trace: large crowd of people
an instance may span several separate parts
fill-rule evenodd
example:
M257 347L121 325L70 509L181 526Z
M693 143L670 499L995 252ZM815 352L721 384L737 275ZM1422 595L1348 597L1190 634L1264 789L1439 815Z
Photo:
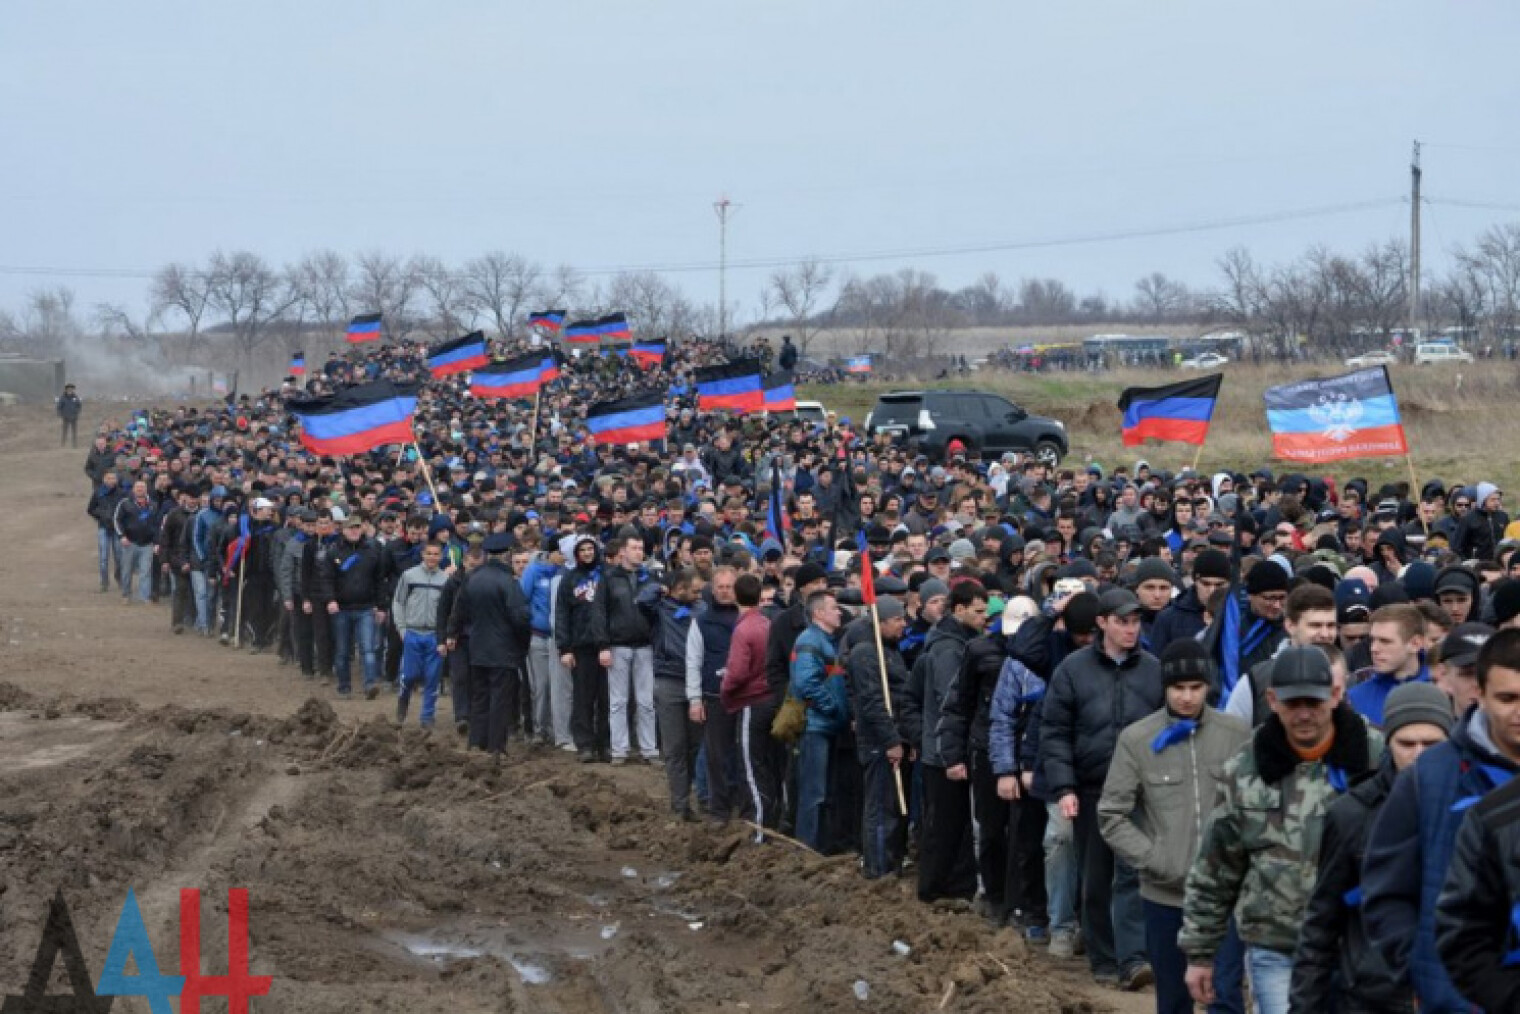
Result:
M718 344L687 341L649 369L619 354L579 355L531 402L474 399L463 376L429 379L421 346L358 346L278 388L175 409L146 409L101 424L86 461L101 587L170 635L199 636L288 666L293 694L382 695L398 721L441 726L497 758L522 750L563 750L581 763L661 766L671 811L686 821L747 822L759 842L784 834L824 854L858 853L863 876L908 878L921 901L1007 925L1059 958L1084 954L1097 982L1132 991L1154 985L1157 1011L1286 1011L1520 1011L1520 781L1520 532L1491 481L1433 481L1420 488L1295 472L1168 474L1144 463L1058 469L1014 455L936 460L830 412L825 422L698 411L691 369L724 358ZM412 444L328 459L305 451L288 401L376 379L422 382ZM596 442L584 421L589 404L656 388L667 392L666 441L616 446Z

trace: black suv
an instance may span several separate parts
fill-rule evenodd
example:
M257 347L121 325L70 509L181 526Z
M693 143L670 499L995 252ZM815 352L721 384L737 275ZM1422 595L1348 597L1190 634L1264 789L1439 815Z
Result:
M914 443L929 457L942 460L973 449L994 457L1009 451L1031 453L1050 466L1056 466L1070 449L1064 424L1057 420L1032 415L1000 395L964 390L925 390L882 393L866 421L867 433L888 432Z

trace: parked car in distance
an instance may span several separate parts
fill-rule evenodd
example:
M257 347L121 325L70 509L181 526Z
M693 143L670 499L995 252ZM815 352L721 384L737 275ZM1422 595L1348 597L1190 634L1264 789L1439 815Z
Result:
M1184 369L1211 369L1225 365L1229 362L1228 356L1214 352L1206 352L1180 362L1180 367Z
M1388 350L1374 350L1348 358L1344 362L1345 367L1362 368L1384 365L1395 365L1399 361L1396 353Z
M1452 344L1440 342L1421 343L1416 346L1413 362L1417 365L1429 365L1445 363L1471 363L1475 360L1471 353L1465 351Z
M1053 467L1069 452L1069 442L1063 422L1031 414L1000 395L968 390L891 391L880 395L865 423L866 433L887 432L914 442L932 459L947 460L967 451L978 450L987 458L1010 451L1031 454Z
M796 401L795 418L808 423L824 424L828 418L824 405L818 401L800 401Z

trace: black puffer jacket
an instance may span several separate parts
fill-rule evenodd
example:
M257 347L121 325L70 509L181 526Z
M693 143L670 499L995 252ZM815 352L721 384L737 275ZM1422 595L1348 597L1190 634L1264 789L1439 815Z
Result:
M1376 949L1369 945L1362 924L1359 902L1362 860L1373 819L1387 798L1396 774L1390 753L1385 755L1380 766L1332 804L1326 815L1317 877L1301 928L1293 965L1290 996L1290 1014L1308 1014L1345 1007L1347 999L1354 998L1357 1009L1372 1009L1394 1013L1414 1010L1412 994Z
M855 728L857 758L862 763L869 762L893 746L905 742L896 721L903 708L903 700L909 677L909 672L895 644L883 642L883 657L886 663L888 688L891 694L891 715L883 693L879 660L874 639L856 644L846 659L846 674Z
M356 544L340 537L322 566L314 568L315 580L313 599L318 602L335 601L341 609L378 608L381 579L381 560L377 544L366 538Z
M940 716L938 730L939 747L946 767L967 763L972 752L988 752L992 700L1007 654L1003 638L996 635L984 635L972 640L967 646L960 670L946 697Z
M1099 794L1106 777L1120 731L1164 706L1165 698L1158 659L1148 653L1135 649L1121 663L1111 659L1097 643L1070 654L1056 669L1044 701L1040 733L1040 759L1053 801L1069 792Z

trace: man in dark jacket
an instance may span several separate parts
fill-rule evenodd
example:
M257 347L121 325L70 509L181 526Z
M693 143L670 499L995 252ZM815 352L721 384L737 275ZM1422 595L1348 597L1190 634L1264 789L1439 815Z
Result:
M146 483L140 480L133 484L131 495L118 501L113 518L113 528L122 548L121 582L123 598L130 599L134 581L138 584L139 601L149 601L152 589L154 564L154 548L161 520L160 505L151 497Z
M457 735L469 736L469 634L462 629L450 644L449 633L455 606L464 583L470 574L485 562L485 554L480 545L473 545L465 553L460 564L448 578L439 597L435 629L442 632L444 653L450 684L451 709Z
M611 657L607 672L611 761L615 766L625 763L630 754L630 704L634 711L639 749L647 763L658 762L653 677L652 628L647 610L659 599L660 587L645 568L643 539L631 533L613 539L607 547L609 566L604 570L602 604Z
M296 607L295 635L298 662L305 677L329 676L333 670L332 626L327 608L328 600L320 597L324 592L330 594L331 588L324 580L332 553L337 550L341 537L334 532L334 524L330 512L316 513L309 538L302 548L297 585L301 592ZM216 557L214 551L209 557L215 562Z
M904 699L903 727L911 733L921 729L921 741L916 744L922 766L922 811L918 897L928 903L943 898L971 900L976 893L977 883L971 824L969 769L964 760L953 767L947 766L938 735L942 707L959 674L968 644L986 627L986 592L979 583L968 581L957 584L950 594L949 613L931 632L921 655L911 671Z
M83 469L93 485L100 485L104 480L105 474L116 469L117 453L110 447L108 439L105 435L99 435L94 439Z
M194 622L194 605L191 587L190 521L193 515L195 499L191 490L183 487L175 491L176 503L165 515L158 537L157 556L161 566L170 577L173 590L171 602L171 628L174 634L182 634L187 621Z
M1520 695L1520 631L1503 631L1486 641L1477 658L1478 703L1455 726L1448 741L1430 749L1396 778L1385 803L1372 824L1362 871L1363 919L1370 944L1379 950L1393 971L1412 985L1421 1011L1437 1014L1470 1014L1471 1006L1454 985L1436 951L1435 928L1436 904L1447 877L1457 832L1470 804L1520 772L1520 736L1516 732L1515 717Z
M380 676L376 624L381 580L379 548L365 536L363 520L355 513L344 519L341 539L326 558L325 565L316 575L316 599L324 602L331 627L338 695L345 698L351 695L351 664L355 643L361 658L364 690L367 700L377 698Z
M767 642L766 662L767 682L778 695L783 695L790 678L790 655L797 638L808 626L804 604L811 595L828 587L828 576L823 567L815 563L804 563L798 567L794 576L794 590L791 604L773 618Z
M1119 732L1163 707L1165 699L1158 660L1138 647L1141 621L1139 600L1127 590L1111 589L1099 598L1099 640L1067 657L1055 671L1043 704L1040 755L1049 789L1063 816L1074 822L1074 838L1083 875L1082 925L1090 966L1097 981L1131 990L1142 988L1153 980L1145 954L1143 913L1134 869L1116 859L1099 832L1098 805Z
M100 483L92 495L86 512L97 524L98 561L101 593L108 593L112 576L121 585L122 555L119 538L114 529L114 518L116 507L128 493L120 486L116 472L108 469L102 475Z
M1380 953L1369 946L1363 929L1359 902L1362 864L1368 832L1399 771L1406 769L1427 749L1447 740L1453 721L1449 700L1440 690L1428 684L1408 684L1391 692L1383 710L1386 753L1377 769L1359 780L1328 809L1321 841L1318 874L1301 927L1294 959L1290 993L1290 1013L1307 1014L1333 1009L1348 1014L1377 1011L1395 1014L1413 1011L1412 994L1406 982L1392 972Z
M610 757L606 668L611 664L611 652L606 630L606 612L598 600L602 590L602 565L597 539L583 534L576 542L570 568L561 578L555 605L554 634L562 663L572 671L573 684L571 730L579 759L583 764Z
M1476 487L1473 506L1458 524L1453 548L1461 559L1494 560L1499 542L1504 538L1504 532L1509 523L1509 518L1502 508L1502 491L1493 483L1479 482Z
M989 760L989 733L992 698L1007 655L1002 635L984 634L967 644L963 663L946 696L936 732L940 752L948 768L967 764L970 776L972 811L977 834L977 858L988 917L999 926L1007 917L1005 887L1007 868L1008 803L998 795L998 779Z
M906 758L905 744L895 718L909 675L896 646L907 623L903 605L892 597L881 597L877 606L883 650L879 657L874 637L856 644L847 657L846 671L855 723L856 752L863 772L862 850L864 875L871 879L900 872L905 849L907 816L903 813L898 792ZM884 693L882 662L886 665Z
M1254 666L1273 658L1286 635L1283 619L1290 579L1284 569L1272 560L1262 560L1255 565L1245 579L1243 588L1233 591L1204 636L1204 643L1218 666L1219 676L1218 696L1210 703L1223 708L1241 676L1250 673Z
M686 648L694 610L702 585L694 570L682 569L670 578L665 595L653 607L654 621L653 659L655 704L672 811L684 820L694 819L690 801L697 755L701 744L702 728L693 718L695 710L686 695Z
M1205 628L1204 615L1205 607L1210 598L1229 584L1231 567L1228 556L1223 551L1211 549L1199 553L1193 564L1193 581L1190 587L1175 599L1157 616L1150 635L1152 653L1159 656L1173 640L1193 638Z
M495 533L484 540L482 547L488 559L468 577L457 596L449 626L450 640L456 647L461 634L467 634L470 671L469 748L488 751L499 760L506 751L509 709L507 691L509 675L523 667L529 650L530 610L517 576L512 573L508 559L515 543L510 533Z
M1520 780L1512 780L1472 807L1459 830L1452 861L1436 912L1437 947L1442 961L1460 994L1491 1012L1520 1011L1520 964L1514 957L1516 911L1520 911Z
M721 688L730 652L733 632L740 615L734 590L737 573L731 566L722 566L714 569L711 584L704 595L689 630L686 652L686 687L688 702L695 705L692 714L703 726L707 788L707 816L715 822L727 822L742 802L736 786L730 780L731 763L737 744L735 718L722 706Z
M56 411L61 423L61 446L77 447L78 420L82 410L82 403L73 384L66 384L62 394L57 400Z

